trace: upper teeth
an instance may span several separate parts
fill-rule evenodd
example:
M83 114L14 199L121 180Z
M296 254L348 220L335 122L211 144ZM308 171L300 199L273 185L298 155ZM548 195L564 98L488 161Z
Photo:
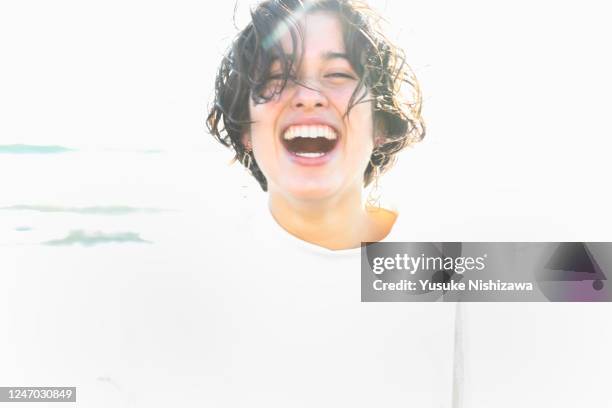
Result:
M298 126L291 126L285 131L283 135L284 139L290 140L296 137L315 138L319 137L323 137L330 140L335 140L337 137L335 131L331 127L323 125L302 125Z

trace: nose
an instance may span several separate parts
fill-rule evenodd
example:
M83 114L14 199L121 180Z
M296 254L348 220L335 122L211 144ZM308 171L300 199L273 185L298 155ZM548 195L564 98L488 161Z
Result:
M313 110L311 109L326 107L328 103L326 96L319 90L317 86L311 83L299 83L296 87L292 100L292 107L296 109Z

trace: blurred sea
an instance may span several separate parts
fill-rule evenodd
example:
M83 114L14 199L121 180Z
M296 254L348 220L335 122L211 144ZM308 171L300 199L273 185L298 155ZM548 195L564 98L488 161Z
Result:
M242 191L248 187L245 175L235 165L227 169L229 161L205 152L168 152L157 150L126 150L86 151L63 146L0 145L0 173L3 179L0 197L0 250L5 257L11 254L24 256L49 251L78 251L100 247L142 249L168 244L188 243L195 245L215 228L224 224L224 216L232 221L232 207L241 208ZM221 207L228 211L218 214ZM214 177L222 173L222 178Z

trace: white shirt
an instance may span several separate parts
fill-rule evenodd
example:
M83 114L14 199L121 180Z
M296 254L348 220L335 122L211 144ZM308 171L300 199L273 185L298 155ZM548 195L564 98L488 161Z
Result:
M246 238L248 242L235 256L243 261L242 267L229 269L224 276L228 285L232 282L244 282L227 293L227 321L231 320L236 332L226 350L232 356L229 377L236 392L232 395L236 406L301 407L373 406L396 407L412 406L427 407L451 407L454 334L454 305L441 303L361 303L360 298L360 249L333 251L305 242L289 234L275 222L262 200L248 218ZM401 226L401 215L394 229ZM392 233L386 239L392 239L396 235Z

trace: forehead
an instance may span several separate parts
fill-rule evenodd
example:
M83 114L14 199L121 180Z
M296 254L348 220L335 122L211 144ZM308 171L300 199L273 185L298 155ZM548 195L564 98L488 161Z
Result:
M342 26L337 16L333 12L320 11L308 12L297 20L301 34L296 32L297 49L297 54L303 53L305 58L318 56L330 52L345 52L345 47ZM294 54L293 45L291 34L288 30L284 30L280 37L280 43L285 53L290 54Z

